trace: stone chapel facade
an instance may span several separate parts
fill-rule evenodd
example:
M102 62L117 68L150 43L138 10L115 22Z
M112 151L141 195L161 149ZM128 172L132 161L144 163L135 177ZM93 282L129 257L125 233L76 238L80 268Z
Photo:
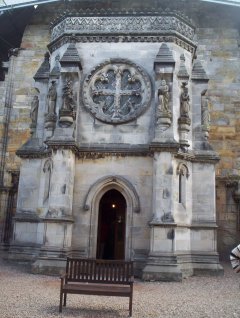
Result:
M182 12L171 9L127 10L119 9L98 11L84 10L67 11L52 22L50 30L43 27L44 33L40 41L38 26L50 24L52 18L51 10L37 12L31 28L26 29L23 44L29 41L31 48L25 47L10 58L10 76L19 76L17 72L25 72L25 62L32 61L36 67L26 71L27 100L29 115L30 132L16 152L21 161L16 211L13 222L13 236L9 247L8 258L33 261L33 272L55 272L62 268L67 255L95 258L134 260L137 275L147 280L180 280L186 276L207 272L218 274L222 272L217 250L217 229L215 187L215 167L220 158L209 139L211 106L209 90L209 76L205 61L198 55L199 47L196 23Z

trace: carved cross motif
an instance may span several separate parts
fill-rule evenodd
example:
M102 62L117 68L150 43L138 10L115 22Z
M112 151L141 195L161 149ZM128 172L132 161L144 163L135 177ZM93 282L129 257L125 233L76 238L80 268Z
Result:
M85 105L92 112L94 116L102 121L110 123L119 123L128 121L136 117L147 106L150 99L149 97L151 93L150 82L146 81L146 75L139 70L125 63L117 63L115 64L109 64L104 66L90 77L88 79L85 83L87 94L85 94Z
M96 97L102 96L106 96L106 100L104 105L102 109L104 113L111 114L113 118L122 118L122 110L128 106L128 110L130 113L133 109L135 104L132 98L133 96L140 97L142 93L140 87L141 85L139 81L133 80L133 77L128 74L127 84L135 83L132 88L128 88L129 85L124 84L124 74L122 69L119 67L115 68L113 77L111 74L103 74L100 80L101 83L107 83L106 88L101 88L101 85L96 85L96 89L92 93L94 101L98 101ZM109 107L107 100L110 96L112 103ZM125 103L123 101L124 97L125 97L129 96L129 97ZM109 85L111 81L112 76L112 81L111 85Z

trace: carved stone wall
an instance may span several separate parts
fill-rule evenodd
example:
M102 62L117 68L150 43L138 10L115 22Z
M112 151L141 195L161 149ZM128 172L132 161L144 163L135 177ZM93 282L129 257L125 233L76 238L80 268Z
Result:
M199 6L190 6L184 11L196 20L191 22L179 14L169 12L117 13L76 13L68 17L67 13L55 21L49 34L49 27L53 10L51 5L45 12L42 8L35 17L34 24L27 27L15 65L11 72L13 94L11 103L12 111L9 129L9 141L6 153L6 169L20 166L20 160L14 154L25 141L25 146L17 152L23 161L19 187L26 190L20 192L17 224L18 234L23 233L26 245L35 239L37 252L48 257L53 252L46 243L42 249L43 237L34 234L46 232L51 236L51 244L55 244L54 231L59 231L62 246L56 245L60 256L71 248L71 240L80 254L87 256L89 244L88 239L91 215L83 207L84 197L90 187L105 175L120 175L130 182L139 194L142 214L133 214L133 235L136 239L133 244L134 256L140 262L146 261L149 251L148 266L145 271L145 278L149 278L152 270L151 264L158 263L159 269L163 265L157 257L158 253L173 253L171 260L177 264L180 277L185 270L183 259L175 257L174 253L190 252L191 247L195 251L193 263L197 266L202 250L210 249L212 256L210 263L217 264L215 240L214 165L217 159L209 144L213 141L214 149L220 152L222 157L217 170L221 177L229 174L238 175L238 115L237 108L239 96L238 33L227 17L220 22L215 11L208 10L210 4L203 5L198 19ZM55 176L61 184L56 186L53 204L57 203L59 197L65 197L64 203L73 214L73 218L59 221L59 211L47 210L47 204L38 203L42 195L48 201L48 195L43 188L48 182L43 180L44 173L43 168L46 160L52 160L58 151L63 154L66 150L72 159L68 166L72 174L69 180ZM179 202L179 176L177 168L180 163L186 165L190 175L185 181L186 189L186 200ZM47 95L52 81L56 82L57 96L54 116L47 115L48 103ZM167 117L156 111L157 106L162 106L160 100L163 96L160 87L164 80L168 88L168 97L165 106ZM37 125L31 128L30 109L34 95L39 100ZM187 85L188 117L180 113L181 94ZM45 59L45 72L37 73L43 62L47 48L51 55ZM32 223L34 235L27 237L25 229ZM210 116L206 116L206 106L203 102L203 96L207 97ZM158 57L159 50L164 43L172 56L170 60L165 47ZM3 114L8 105L4 105L7 98L1 100L1 109ZM65 164L62 159L56 164L64 170ZM66 193L74 183L73 195ZM70 94L67 85L68 80L72 82ZM211 180L211 184L204 188L205 180ZM46 222L41 219L44 215L49 217ZM205 197L206 187L211 196ZM209 82L202 69L208 72ZM231 230L232 235L236 238L236 231ZM29 190L32 194L32 200L28 196ZM7 172L4 177L9 182ZM13 256L16 250L12 245ZM210 11L211 21L207 18ZM128 207L131 211L131 199Z

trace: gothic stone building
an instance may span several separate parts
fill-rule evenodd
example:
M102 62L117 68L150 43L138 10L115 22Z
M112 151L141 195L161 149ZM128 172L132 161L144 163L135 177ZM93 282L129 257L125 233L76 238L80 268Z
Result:
M238 240L239 165L239 133L240 77L238 7L201 1L174 1L174 4L163 1L101 1L85 1L57 2L40 5L30 13L19 46L10 50L9 61L2 62L2 70L5 75L0 83L1 137L1 239L2 253L10 259L31 261L33 272L55 272L62 268L67 255L93 258L116 259L132 259L135 263L136 274L147 280L180 280L186 276L207 272L218 274L222 272L218 251L224 256ZM216 205L216 183L217 187L217 210ZM25 9L14 9L16 13Z

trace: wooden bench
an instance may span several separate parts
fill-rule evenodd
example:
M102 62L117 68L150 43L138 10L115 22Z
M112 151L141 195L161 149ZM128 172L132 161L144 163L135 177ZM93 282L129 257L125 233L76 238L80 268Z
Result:
M129 297L129 316L132 316L133 283L134 280L133 275L133 261L87 259L67 258L66 267L66 273L61 277L60 298L59 312L62 312L62 305L66 307L67 294L84 294L91 295L112 296Z

